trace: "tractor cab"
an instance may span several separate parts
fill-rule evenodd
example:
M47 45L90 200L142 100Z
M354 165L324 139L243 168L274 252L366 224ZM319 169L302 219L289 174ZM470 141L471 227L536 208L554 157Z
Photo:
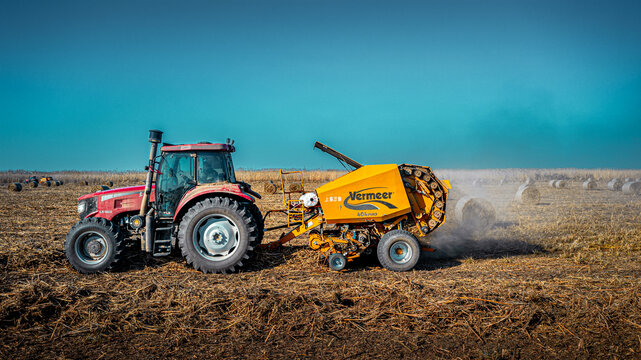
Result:
M191 145L166 145L161 148L160 161L156 177L155 198L156 210L159 217L173 217L180 201L186 193L198 186L208 184L230 184L236 182L234 169L231 154L235 149L231 144L200 143Z

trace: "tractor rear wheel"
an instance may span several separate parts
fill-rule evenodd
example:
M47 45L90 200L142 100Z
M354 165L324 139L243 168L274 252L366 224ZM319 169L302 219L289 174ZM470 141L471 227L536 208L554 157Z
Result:
M387 269L393 271L408 271L414 268L420 257L421 248L416 237L407 231L401 230L392 230L382 236L377 248L377 253L380 264Z
M255 203L247 202L243 203L251 213L255 220L257 226L255 232L256 244L260 244L262 242L264 235L264 220L262 215L258 207Z
M67 234L64 248L66 256L72 267L82 273L86 274L106 271L114 267L121 259L125 244L117 228L112 222L102 218L86 218L76 223Z
M196 269L205 273L226 272L233 272L244 265L242 261L248 259L256 240L257 225L254 217L244 202L240 203L232 199L224 197L217 197L203 200L192 206L187 212L180 223L178 235L179 246L186 261Z

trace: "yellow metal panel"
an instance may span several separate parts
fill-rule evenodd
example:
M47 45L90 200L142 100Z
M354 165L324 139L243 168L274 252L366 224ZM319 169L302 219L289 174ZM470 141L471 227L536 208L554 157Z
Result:
M349 223L381 221L410 212L410 204L399 172L398 165L391 164L383 165L366 165L316 189L327 223Z

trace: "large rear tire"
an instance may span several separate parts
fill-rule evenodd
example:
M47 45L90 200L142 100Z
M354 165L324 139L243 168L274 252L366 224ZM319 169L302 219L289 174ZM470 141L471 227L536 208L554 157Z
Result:
M217 197L203 200L192 206L187 212L180 223L178 235L179 246L186 261L196 269L205 273L226 272L233 272L240 268L244 265L242 261L248 259L256 240L257 225L253 215L246 205L225 197Z
M125 244L117 228L112 222L102 218L86 218L76 223L67 234L64 247L66 256L71 266L80 272L86 274L106 271L112 269L121 259Z
M248 203L243 203L251 213L255 220L257 226L255 232L256 244L260 244L262 242L264 235L264 220L262 215L258 207L255 203L247 202Z
M380 264L388 270L399 272L408 271L414 268L420 257L421 247L416 237L407 231L401 230L392 230L382 236L377 248L377 253Z

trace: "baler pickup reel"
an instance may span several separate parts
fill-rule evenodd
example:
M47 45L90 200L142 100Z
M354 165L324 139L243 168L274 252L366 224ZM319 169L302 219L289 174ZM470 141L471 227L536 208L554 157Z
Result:
M287 224L265 229L265 231L295 227L275 241L260 246L264 248L274 249L309 231L309 245L311 249L319 251L328 259L330 268L337 270L343 269L347 262L376 249L380 263L389 270L404 271L413 268L417 262L421 251L434 251L428 247L421 248L416 236L425 236L444 222L447 196L451 186L447 180L442 181L437 178L429 167L405 164L364 165L317 141L314 146L355 169L340 177L319 187L313 192L297 192L302 195L297 199L290 198L293 192L287 191L283 176L292 173L280 171L284 209L269 210L265 217L278 211L287 215ZM302 190L302 176L301 172L300 178Z

